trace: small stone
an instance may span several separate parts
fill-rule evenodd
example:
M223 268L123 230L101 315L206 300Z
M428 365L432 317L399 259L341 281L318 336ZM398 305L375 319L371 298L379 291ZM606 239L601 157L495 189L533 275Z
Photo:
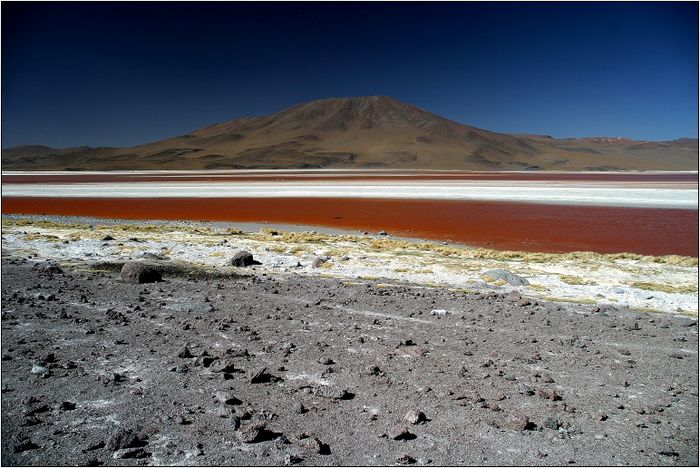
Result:
M106 445L107 450L114 451L127 448L133 448L145 445L144 443L133 431L121 429L113 433L108 439Z
M679 324L682 327L689 327L696 326L698 322L697 320L690 318L682 318Z
M507 418L504 423L504 427L517 431L522 431L528 428L530 424L529 418L521 413L511 413Z
M316 257L312 263L312 267L314 268L318 268L322 265L328 261L326 259L321 257Z
M554 417L550 416L545 419L542 425L546 428L554 430L557 430L559 427L559 423L556 417Z
M110 241L115 239L110 235L106 235L100 240L105 241Z
M517 390L520 394L528 396L534 395L535 391L528 385L523 383L519 383L517 386Z
M246 251L238 251L231 260L230 263L232 266L241 267L245 267L249 266L260 263L255 261L252 254Z
M418 424L425 421L426 417L424 413L420 411L416 410L409 410L404 417L404 420L410 424Z
M64 401L59 406L60 411L70 411L75 410L76 406L76 402Z
M294 349L296 348L295 344L291 342L286 342L282 344L281 349L282 351L289 352Z
M267 371L267 367L261 367L251 371L249 381L254 384L257 383L263 383L270 382L274 378Z
M29 450L37 449L40 447L27 437L23 437L14 444L13 449L13 453L20 453Z
M304 459L295 454L287 453L284 458L284 465L286 466L290 466L299 463Z
M301 440L298 443L301 447L304 453L309 455L314 454L320 454L328 452L327 447L323 442L316 437L308 437L308 435L302 434Z
M415 463L416 460L412 457L407 454L401 454L401 455L397 457L396 462L397 464L404 465L411 464Z
M216 394L217 401L223 404L228 405L239 405L243 402L237 398L230 392L223 391Z
M187 424L187 420L182 416L180 415L175 418L175 420L176 424L180 425L184 425Z
M239 429L241 422L240 423L241 419L237 416L233 415L230 419L229 417L229 424L233 430L235 430Z
M412 434L411 434L406 426L401 425L397 425L390 428L386 433L387 437L394 440L403 440L411 438Z
M136 283L140 284L145 283L150 283L162 281L160 272L154 268L138 262L128 262L123 265L120 274L121 280L128 283Z
M307 410L304 405L300 402L295 402L293 406L294 413L299 414L303 414L308 411Z
M34 363L31 369L31 374L46 376L50 374L50 371L44 362L39 361L35 363Z
M332 359L325 357L318 359L318 363L324 365L330 365L334 364L334 361Z
M113 455L113 459L138 459L150 457L150 453L147 453L143 448L137 447L139 448L132 448L122 449L114 451Z
M111 373L108 378L109 381L112 382L116 383L127 380L126 379L126 377L119 373L114 372L116 373Z
M542 381L545 383L554 383L554 380L549 373L545 373L543 374L542 375Z
M556 390L556 389L552 388L544 387L546 388L541 388L537 390L537 393L540 397L554 401L561 399Z
M481 278L485 280L485 281L494 282L501 280L511 285L517 286L524 285L529 285L529 282L524 278L518 275L514 274L507 270L503 269L494 269L486 271L481 274ZM519 298L512 302L518 302L516 301L521 299Z
M211 364L210 370L215 373L221 373L230 374L236 372L237 370L233 361L224 359L220 359Z
M237 433L238 440L244 443L255 443L259 439L261 435L266 429L266 424L262 422L255 422L257 423L252 423L243 428L240 429Z
M314 387L313 391L315 395L323 398L334 399L338 400L343 399L347 396L347 390L343 388L331 386L317 386L319 387Z
M664 446L657 451L660 455L672 457L676 457L679 455L677 451L671 447L667 446Z
M184 347L178 354L177 356L180 358L190 358L194 357L188 347Z

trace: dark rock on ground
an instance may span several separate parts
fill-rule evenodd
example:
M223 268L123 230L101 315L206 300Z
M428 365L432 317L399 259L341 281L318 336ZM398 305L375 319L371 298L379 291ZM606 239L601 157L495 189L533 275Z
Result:
M260 263L254 260L254 258L252 254L246 251L238 251L232 258L230 262L231 266L241 267L245 267L255 265Z
M127 262L122 267L120 275L122 281L129 283L150 283L162 281L161 275L159 271L153 267L137 262Z
M394 440L407 440L415 438L415 434L414 436L405 425L397 425L389 428L386 433L387 437Z
M106 449L112 451L122 449L140 447L146 444L133 430L119 429L110 435L106 443Z

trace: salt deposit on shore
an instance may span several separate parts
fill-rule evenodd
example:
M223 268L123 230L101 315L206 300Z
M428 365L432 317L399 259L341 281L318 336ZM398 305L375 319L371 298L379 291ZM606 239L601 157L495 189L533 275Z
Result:
M614 184L566 183L523 181L494 182L490 181L470 181L390 183L317 181L313 182L279 182L275 183L229 182L162 182L112 183L4 184L3 197L82 197L151 198L155 197L202 198L230 197L235 198L281 198L304 197L333 198L392 198L446 200L480 200L576 205L698 209L698 188L647 188L618 186Z
M379 285L386 282L409 283L431 287L445 287L468 291L517 289L527 296L541 300L625 306L644 311L698 316L698 264L695 258L674 256L648 257L630 254L604 255L589 253L547 254L496 251L407 241L369 236L337 236L307 232L288 233L267 231L246 233L234 229L161 223L154 225L116 224L100 225L98 219L92 228L85 224L65 224L35 221L30 218L3 218L3 256L35 256L42 259L52 259L63 263L84 265L102 262L123 262L150 253L174 262L184 262L208 269L226 270L228 261L238 250L248 250L262 265L255 267L271 274L315 275L376 281ZM500 267L527 279L528 285L516 287L484 279L482 272ZM312 263L318 256L328 260L320 267L314 268ZM108 233L115 241L102 241Z

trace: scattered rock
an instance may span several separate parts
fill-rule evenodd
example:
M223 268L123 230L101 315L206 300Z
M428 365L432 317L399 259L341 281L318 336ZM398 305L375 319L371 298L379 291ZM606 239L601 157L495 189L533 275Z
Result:
M238 371L235 365L234 361L225 359L218 359L210 365L211 372L218 373L223 373L230 374Z
M346 389L338 387L332 386L318 386L314 387L313 391L315 395L323 398L334 399L338 400L346 398L348 394Z
M137 283L137 284L158 282L162 280L160 272L154 268L138 262L127 262L122 267L120 275L122 281L130 283Z
M328 261L326 259L321 257L318 257L313 260L312 265L313 268L317 268L322 267L320 266L324 264Z
M542 426L549 429L556 430L559 428L559 422L556 417L550 416L544 420Z
M531 423L530 424L529 418L521 413L515 413L509 414L504 422L503 426L509 429L517 431L521 431L525 430L529 428Z
M420 411L416 410L409 410L404 417L404 420L410 424L418 424L422 422L426 421L426 417L424 413Z
M239 405L243 402L237 398L230 392L224 391L216 393L216 400L221 403L225 405Z
M20 437L13 446L13 453L20 453L26 451L41 448L30 439L31 438L26 437Z
M411 434L406 426L400 425L391 427L386 433L386 436L394 440L406 440L416 436L414 436Z
M179 352L177 356L180 358L192 358L194 357L191 352L189 348L186 346Z
M696 319L688 318L684 318L678 323L682 327L688 327L697 326L698 321Z
M396 462L397 464L404 465L412 464L416 462L416 460L412 457L407 454L402 454L397 457Z
M318 363L324 365L330 365L334 364L334 361L332 359L325 357L318 359Z
M132 448L122 449L114 451L113 455L113 459L137 459L146 458L152 455L140 447L136 448Z
M112 451L123 449L141 447L147 444L140 437L131 430L119 429L109 437L106 443L106 449Z
M516 286L525 285L529 285L529 281L522 277L514 274L507 270L503 269L493 269L484 272L481 274L481 278L489 282L496 282L501 280L511 285Z
M240 428L241 420L238 416L232 415L229 419L229 424L230 426L234 431Z
M299 414L303 414L308 411L307 410L303 404L304 403L299 402L295 402L293 405L293 407L294 413Z
M105 241L111 241L115 239L111 236L111 235L107 234L100 240Z
M540 397L554 401L561 399L560 394L559 396L555 388L544 387L546 388L541 388L537 390L537 393Z
M246 251L238 251L231 260L230 263L232 266L241 267L245 267L253 265L260 264L260 262L255 261L253 255Z
M266 367L260 367L250 372L249 382L254 384L261 383L265 383L280 380L279 378L269 374Z
M317 454L323 454L325 455L330 453L330 450L327 444L323 443L321 440L316 437L310 437L304 433L298 443L302 449L304 453L308 455Z
M41 361L36 361L38 362L34 363L31 369L31 373L37 375L46 376L50 375L50 371L46 364L47 363L45 363Z
M284 458L284 462L283 460L285 466L290 466L299 463L304 459L295 454L287 453Z
M266 430L266 424L263 422L255 422L249 424L237 431L237 436L238 440L244 443L253 443L261 441Z
M67 401L63 401L59 406L59 410L62 411L70 411L75 410L76 406L76 402Z

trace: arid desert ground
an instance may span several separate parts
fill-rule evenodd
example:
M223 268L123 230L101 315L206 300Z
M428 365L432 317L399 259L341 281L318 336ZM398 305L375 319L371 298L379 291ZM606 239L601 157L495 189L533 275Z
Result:
M213 188L201 180L171 181L53 181L48 185L10 183L3 185L2 287L2 461L8 465L84 464L95 465L500 465L693 465L698 463L698 249L687 240L697 215L697 184L661 178L590 188L599 182L588 180L564 195L581 198L575 205L494 203L486 189L474 200L442 200L434 193L416 217L393 214L390 206L420 210L420 199L396 206L381 198L335 198L324 212L322 195L293 210L270 210L274 201L240 196L248 187L232 181L225 205L190 194ZM172 185L172 201L142 196L150 184ZM280 185L267 181L273 190L306 190L303 184ZM92 197L89 205L70 194L81 187ZM481 225L500 216L502 224L489 230ZM529 242L515 222L531 226ZM452 206L438 219L441 203L466 203ZM452 193L474 192L457 181ZM593 200L601 188L611 191L597 203ZM300 200L279 195L276 203L288 203ZM443 236L450 229L470 239ZM411 190L430 190L423 180ZM360 215L381 207L375 218ZM357 180L344 185L358 191ZM517 235L497 236L512 229Z

